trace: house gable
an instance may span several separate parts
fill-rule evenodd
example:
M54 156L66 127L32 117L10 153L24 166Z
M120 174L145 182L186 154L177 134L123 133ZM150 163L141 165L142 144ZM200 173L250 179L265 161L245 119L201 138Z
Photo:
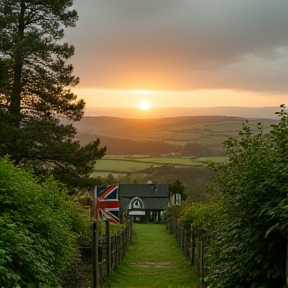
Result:
M142 217L140 222L158 222L163 221L163 214L168 205L169 201L168 185L164 184L119 184L119 188L120 202L121 211L127 211L129 215L135 217L134 220Z

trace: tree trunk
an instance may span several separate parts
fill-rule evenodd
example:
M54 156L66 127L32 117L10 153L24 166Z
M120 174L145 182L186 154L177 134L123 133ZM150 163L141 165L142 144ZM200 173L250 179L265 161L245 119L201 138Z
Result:
M16 116L19 116L20 116L21 102L22 79L23 57L23 51L22 42L24 38L24 33L25 25L24 18L26 7L25 3L21 1L21 9L19 14L18 29L18 37L16 45L16 51L14 57L15 64L14 65L14 76L11 96L10 113L13 115L15 115L17 120L15 120L15 125L18 129L20 126L20 118Z
M21 83L22 65L23 67L22 62L21 55L17 55L15 60L14 73L14 81L12 89L11 100L10 109L10 113L16 116L20 116L21 95ZM19 127L19 126L20 125L16 126Z

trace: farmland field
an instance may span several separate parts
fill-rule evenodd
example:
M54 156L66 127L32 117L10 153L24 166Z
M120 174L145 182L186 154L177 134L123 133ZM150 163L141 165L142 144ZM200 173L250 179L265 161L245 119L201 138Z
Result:
M150 166L152 164L150 163L144 163L140 161L133 161L117 159L107 159L103 158L103 159L98 160L95 167L97 171L101 171L101 172L105 171L122 172L134 172L138 170L142 170Z
M83 145L100 138L100 147L107 147L106 155L95 164L95 171L91 176L100 176L106 184L116 181L123 183L146 183L150 181L157 183L170 184L179 179L185 185L185 193L195 199L203 199L207 193L206 186L213 174L207 167L210 162L222 163L228 160L224 147L223 142L230 137L238 137L243 125L246 119L237 117L213 116L202 116L196 117L191 116L187 117L177 117L153 119L132 119L112 117L84 117L76 126L78 132L77 137ZM249 119L249 125L256 131L258 123L262 123L264 133L270 131L270 125L279 122L274 119Z
M101 145L108 147L106 155L133 155L137 154L150 155L159 155L171 153L178 153L187 156L212 156L208 150L214 149L214 156L219 156L223 155L222 143L230 137L237 137L246 119L237 117L213 116L200 116L196 117L190 116L188 117L177 117L154 119L131 119L111 117L84 117L76 126L78 132L77 136L82 144L86 144L100 137ZM274 119L249 119L249 125L254 129L257 127L258 123L262 123L264 132L269 130L270 125L278 122ZM200 155L192 151L183 153L186 147L189 143L196 144L200 144L208 147L206 155L202 151Z
M206 166L210 162L214 162L221 163L227 160L227 156L203 157L182 157L178 156L170 157L166 156L160 157L138 155L125 156L117 155L108 155L99 160L98 160L95 166L95 174L105 176L112 173L125 175L127 173L135 172L143 170L150 167L156 168L165 165L173 166L177 168L182 167L182 168L194 166Z

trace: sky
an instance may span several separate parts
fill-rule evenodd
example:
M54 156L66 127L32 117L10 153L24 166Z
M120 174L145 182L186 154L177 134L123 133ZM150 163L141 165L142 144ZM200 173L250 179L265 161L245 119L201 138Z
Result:
M138 107L140 102L146 101L152 107L196 107L229 106L255 107L276 106L288 102L288 0L133 0L74 0L74 7L80 16L77 26L66 31L65 41L75 46L76 52L71 61L74 66L76 75L80 77L80 83L74 90L78 97L85 100L87 107Z

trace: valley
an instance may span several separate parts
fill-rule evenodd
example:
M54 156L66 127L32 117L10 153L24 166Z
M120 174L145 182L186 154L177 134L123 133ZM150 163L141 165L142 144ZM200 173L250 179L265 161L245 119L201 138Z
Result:
M78 129L77 139L84 145L100 137L101 145L107 148L106 155L96 163L93 177L101 177L108 185L113 182L130 183L145 183L149 181L156 183L171 183L179 179L184 183L187 195L197 199L203 198L206 192L206 185L213 172L207 167L210 162L222 163L228 160L223 142L230 137L240 137L239 133L246 118L219 116L187 116L155 119L132 119L112 117L85 117L74 126ZM277 119L257 119L253 118L247 120L252 129L257 129L258 123L262 124L264 132L270 132L270 124L277 124Z

